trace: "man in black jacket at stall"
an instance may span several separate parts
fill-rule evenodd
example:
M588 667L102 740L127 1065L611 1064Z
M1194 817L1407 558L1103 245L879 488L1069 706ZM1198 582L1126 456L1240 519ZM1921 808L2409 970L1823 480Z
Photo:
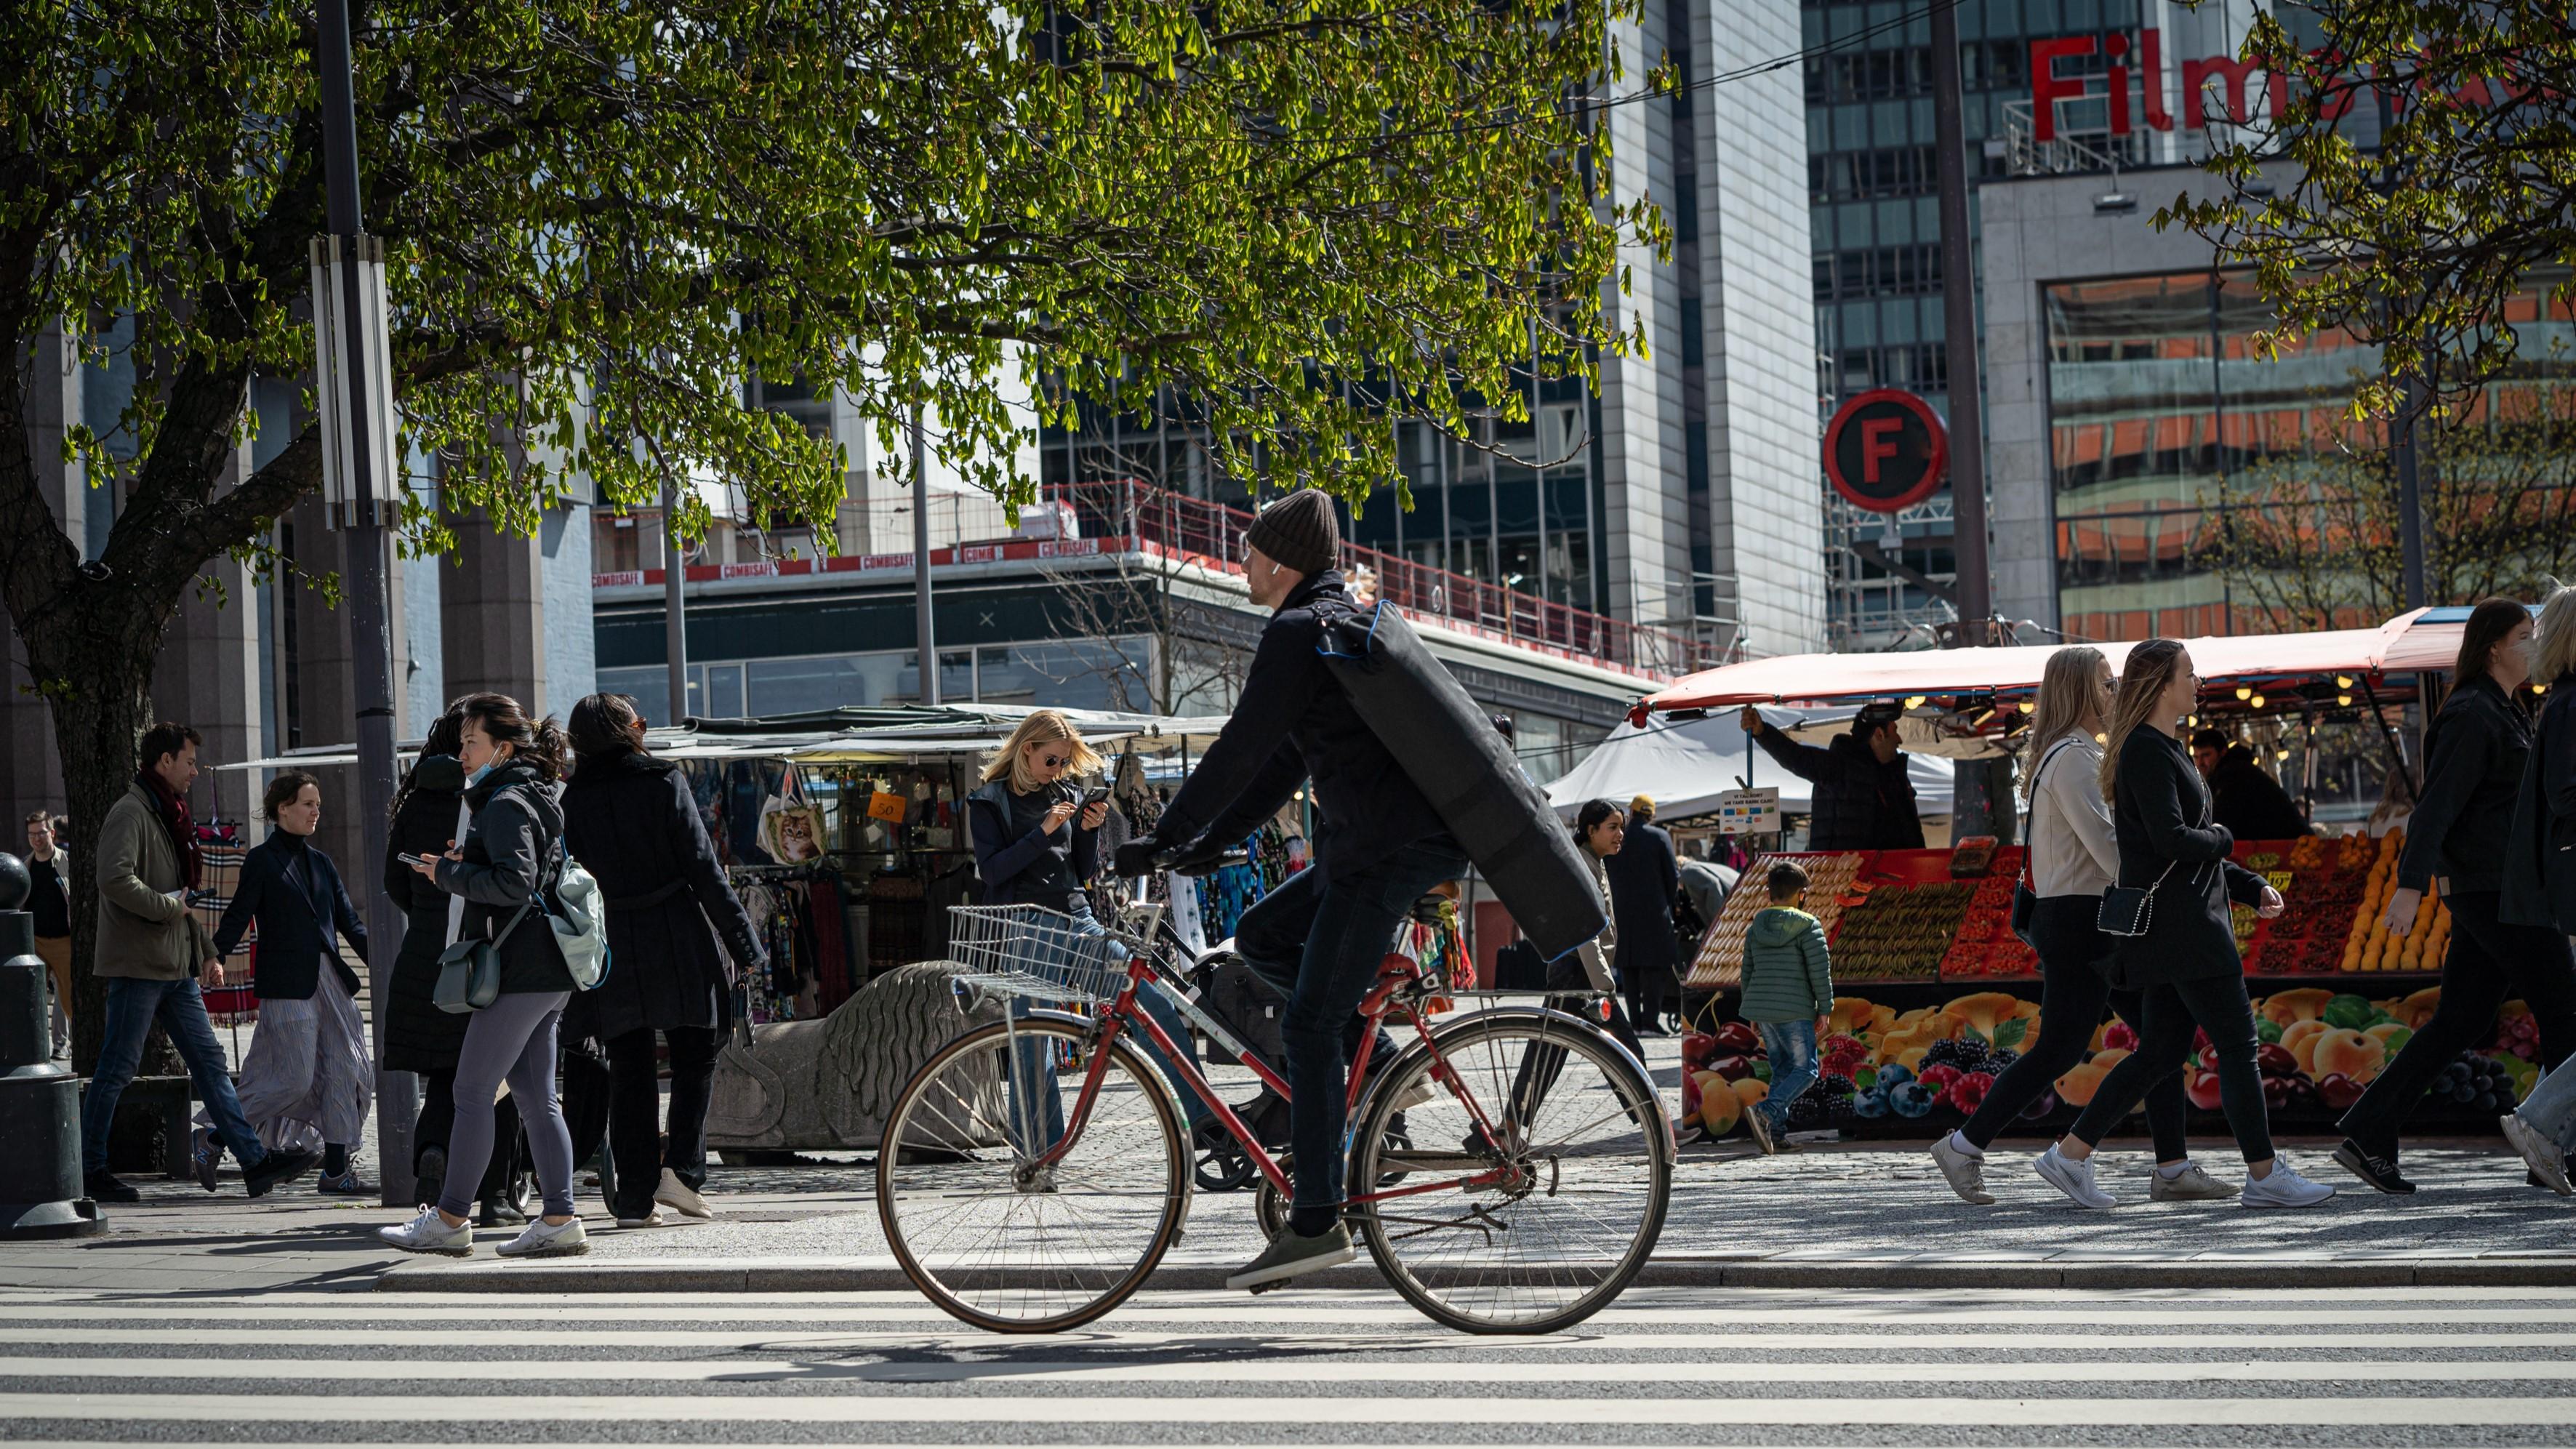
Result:
M1654 825L1655 801L1642 793L1632 799L1622 849L1601 861L1609 882L1616 925L1615 967L1628 1000L1630 1017L1640 1035L1662 1035L1657 1019L1664 1001L1679 999L1678 969L1681 949L1673 922L1680 884L1675 851L1668 833Z
M1289 1220L1255 1261L1227 1280L1228 1287L1258 1287L1352 1260L1355 1253L1342 1218L1345 1098L1348 1064L1361 1027L1356 1011L1410 907L1434 886L1466 874L1468 860L1424 795L1358 712L1318 651L1330 623L1359 611L1336 567L1340 542L1331 500L1309 488L1289 495L1262 512L1247 533L1246 580L1253 604L1276 610L1262 633L1235 711L1147 837L1120 848L1114 865L1121 876L1142 875L1176 846L1210 857L1239 842L1310 780L1318 812L1313 867L1293 876L1244 914L1234 939L1239 955L1289 999L1282 1032L1289 1084L1295 1196Z
M2309 824L2285 789L2259 765L2251 746L2235 742L2217 728L2203 728L2191 740L2191 756L2213 795L2215 823L2225 826L2239 842L2293 839L2310 834Z
M1764 722L1755 707L1743 708L1740 725L1777 763L1813 786L1807 849L1818 851L1921 849L1925 844L1907 758L1900 748L1898 705L1882 700L1862 707L1848 732L1832 738L1826 748L1802 744Z

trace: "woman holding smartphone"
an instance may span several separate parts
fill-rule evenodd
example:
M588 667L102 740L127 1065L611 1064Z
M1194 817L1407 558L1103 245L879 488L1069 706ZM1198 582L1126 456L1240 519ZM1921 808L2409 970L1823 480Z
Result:
M2216 1058L2223 1108L2250 1174L2239 1201L2247 1207L2308 1207L2332 1197L2333 1189L2304 1178L2274 1156L2257 1062L2258 1041L2228 907L2232 898L2274 918L2285 908L2282 896L2259 877L2230 861L2231 832L2212 823L2213 801L2181 738L2183 719L2196 710L2199 681L2181 642L2153 638L2131 648L2124 662L2097 779L2113 810L2119 869L2103 908L2103 928L2116 936L2107 962L2112 986L2141 993L2140 1046L2107 1075L2070 1132L2037 1160L2038 1174L2083 1208L2108 1208L2117 1201L2094 1184L2091 1156L2099 1143L2161 1080L2185 1068L2196 1028L2206 1032Z
M1087 935L1107 934L1092 912L1087 887L1098 868L1098 833L1110 810L1106 791L1078 789L1071 777L1097 775L1106 765L1061 712L1044 708L1030 713L983 769L981 786L967 798L967 813L983 905L1036 905L1070 916L1074 930ZM1029 1151L1042 1151L1062 1130L1061 1104L1051 1068L1035 1060L1040 1049L1032 1046L1028 1066L1032 1078L1044 1078L1043 1121L1013 1124L1028 1138L1043 1126L1043 1140L1026 1142ZM1187 1020L1159 990L1148 984L1137 992L1137 1001L1180 1046L1188 1042ZM1149 1039L1137 1043L1165 1070L1193 1127L1207 1119L1207 1110ZM1026 1011L1024 1003L1013 1001L1014 1017Z

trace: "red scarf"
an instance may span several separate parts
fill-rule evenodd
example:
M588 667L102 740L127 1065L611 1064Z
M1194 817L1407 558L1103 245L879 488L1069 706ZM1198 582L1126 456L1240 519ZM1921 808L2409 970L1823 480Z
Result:
M202 882L203 855L193 818L185 799L171 791L164 780L151 769L138 772L137 780L155 800L161 822L179 858L185 887L191 890L199 888Z

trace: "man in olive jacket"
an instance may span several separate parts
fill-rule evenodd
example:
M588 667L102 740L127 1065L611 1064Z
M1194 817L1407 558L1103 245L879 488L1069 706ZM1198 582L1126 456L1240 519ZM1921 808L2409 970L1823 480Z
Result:
M200 968L211 985L223 984L222 964L203 925L186 903L187 892L201 882L202 860L185 796L197 773L198 734L185 725L163 722L145 733L141 746L142 770L102 822L95 859L99 900L93 971L105 985L104 1042L82 1106L85 1192L100 1202L135 1202L140 1194L108 1172L109 1137L118 1101L138 1066L146 1037L156 1020L164 1027L211 1116L217 1140L236 1154L253 1197L309 1168L318 1158L311 1152L268 1152L244 1117L195 977ZM213 1192L220 1153L198 1158L198 1181Z

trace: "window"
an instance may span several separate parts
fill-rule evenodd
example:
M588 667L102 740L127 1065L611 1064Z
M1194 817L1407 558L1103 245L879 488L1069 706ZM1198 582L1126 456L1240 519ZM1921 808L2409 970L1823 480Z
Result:
M982 703L1151 712L1154 698L1150 680L1155 643L1147 637L1128 637L1106 640L1069 640L983 648L976 652Z

